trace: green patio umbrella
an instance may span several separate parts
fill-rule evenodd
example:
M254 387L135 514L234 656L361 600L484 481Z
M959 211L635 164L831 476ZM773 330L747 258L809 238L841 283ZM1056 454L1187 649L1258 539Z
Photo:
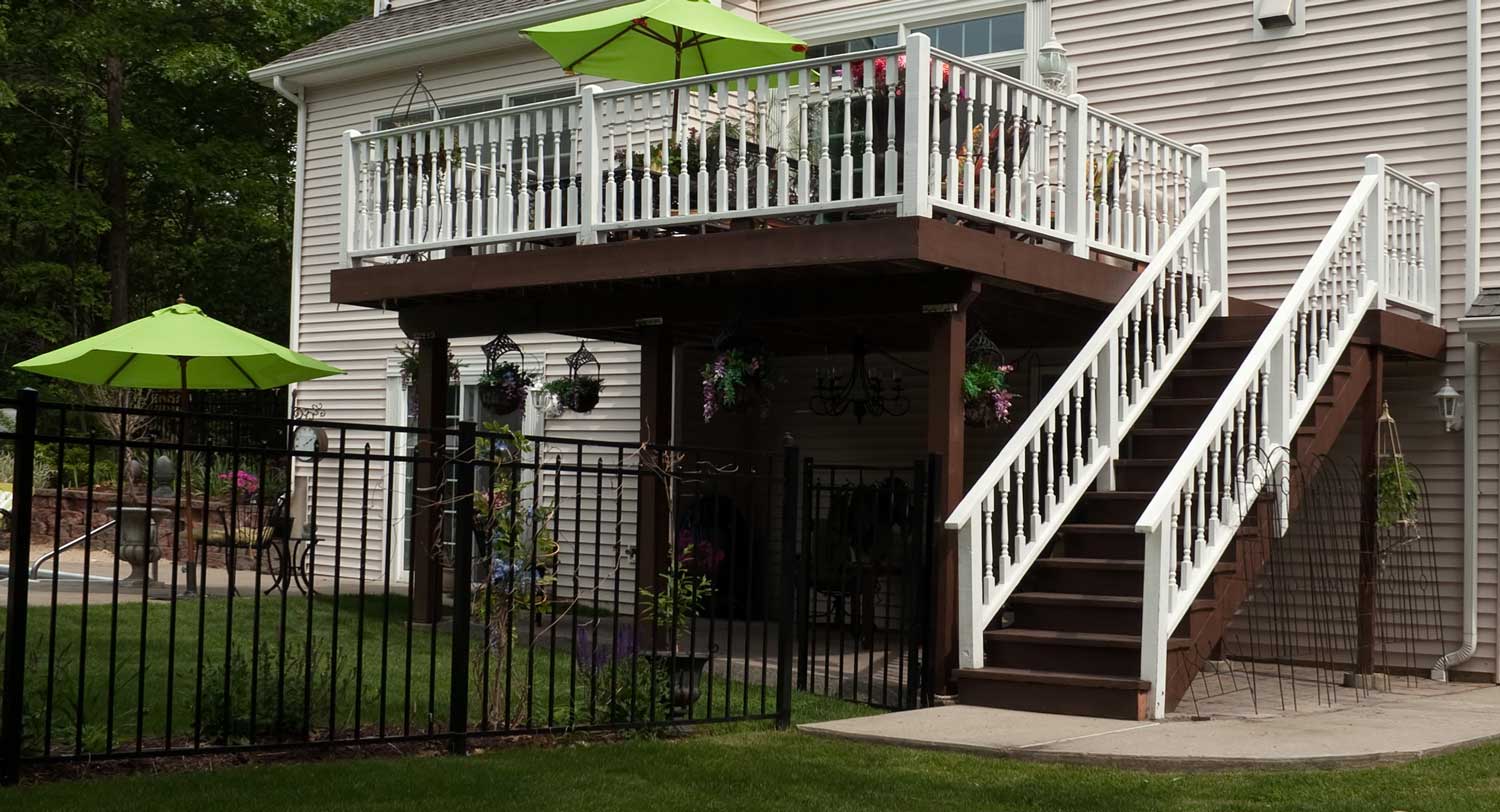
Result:
M178 389L186 396L189 389L273 389L295 382L339 374L343 371L205 315L202 310L179 299L176 304L111 330L18 363L15 368L75 382L124 388Z
M722 9L705 0L644 0L526 29L522 32L556 59L566 71L586 73L608 78L647 83L768 65L803 58L807 45L802 41Z

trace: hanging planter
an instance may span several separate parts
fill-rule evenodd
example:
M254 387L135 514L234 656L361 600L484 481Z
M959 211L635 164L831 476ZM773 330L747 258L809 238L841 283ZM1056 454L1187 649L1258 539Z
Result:
M550 381L543 387L543 391L554 397L559 405L566 410L581 414L589 413L598 405L604 384L603 378L598 375L599 365L596 356L586 348L586 340L581 342L579 348L565 359L569 370L568 376ZM592 374L584 371L592 367Z
M1421 499L1421 490L1412 467L1404 460L1394 419L1390 414L1388 404L1382 404L1382 413L1379 419L1378 433L1376 483L1377 508L1375 520L1377 528L1384 530L1397 530L1404 536L1413 536L1417 525Z
M981 329L969 341L966 350L968 362L960 384L963 403L965 424L972 427L985 428L1010 422L1012 406L1017 396L1010 387L1007 377L1014 369L1013 365L1006 363L997 347Z
M772 358L763 341L752 337L734 334L724 334L716 341L714 358L701 370L704 421L709 422L719 412L738 412L758 403L764 411L767 393L772 389L771 377Z
M533 375L524 369L524 356L519 347L509 336L502 334L483 346L483 350L486 360L486 372L476 381L480 403L496 415L506 415L516 412L524 413L527 397L535 381ZM514 355L516 360L500 360L506 355Z

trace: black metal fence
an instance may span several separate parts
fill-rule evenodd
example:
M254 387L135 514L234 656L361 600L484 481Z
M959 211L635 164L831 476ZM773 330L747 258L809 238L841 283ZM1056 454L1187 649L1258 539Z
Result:
M15 401L16 426L0 426L0 460L12 467L0 714L0 777L12 782L25 764L353 743L438 740L459 751L475 738L530 733L790 719L797 587L795 544L799 469L796 452L764 454L522 436L496 425L435 429L41 404L28 391ZM429 563L442 574L435 599L417 577Z
M820 465L810 458L804 461L801 532L805 554L801 571L798 667L798 689L889 708L902 709L931 705L934 683L927 657L930 649L934 487L938 469L935 457L903 467Z

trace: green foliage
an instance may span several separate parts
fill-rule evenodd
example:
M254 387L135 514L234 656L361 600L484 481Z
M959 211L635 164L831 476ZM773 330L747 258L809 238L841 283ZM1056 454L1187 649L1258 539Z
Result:
M1382 530L1413 522L1416 518L1420 502L1420 488L1402 458L1398 456L1382 460L1376 473L1377 499L1377 509L1376 526Z
M0 392L22 384L47 386L49 397L78 397L75 386L12 371L18 360L98 332L108 324L109 280L105 259L111 213L106 196L108 160L117 156L125 166L130 318L168 304L180 293L221 319L276 340L287 334L296 111L272 90L249 81L248 72L370 11L364 0L202 0L192 3L97 0L87 3L0 3L0 280ZM118 58L124 74L120 127L110 128L106 112L106 62Z
M999 365L984 361L975 361L967 366L962 379L962 393L965 399L974 399L987 392L996 391L1003 391L1008 388L1007 375L1012 369L1009 365Z
M711 577L702 571L694 557L695 545L680 543L666 571L660 575L662 585L656 589L646 586L640 588L639 593L644 605L642 612L645 618L653 622L660 628L671 630L681 639L691 633L693 620L700 615L707 602L716 591Z
M597 404L602 392L604 383L602 378L590 375L579 375L553 379L543 386L544 391L557 397L560 403L569 410L577 412L589 412Z
M59 474L63 488L72 488L113 486L117 480L117 456L106 449L97 449L91 466L88 447L81 444L65 445L60 460L56 444L39 443L35 450L34 483L37 488L56 488Z
M261 645L253 655L247 646L237 646L231 654L228 663L213 662L204 670L201 737L204 741L227 744L243 744L254 738L262 741L292 740L304 738L304 732L325 729L333 688L344 694L354 685L354 663L342 660L336 674L327 646L319 640L312 645L310 657L303 649L289 646L284 653L272 644ZM309 672L314 675L309 687L306 676ZM252 693L252 673L257 676ZM226 673L230 682L226 693Z

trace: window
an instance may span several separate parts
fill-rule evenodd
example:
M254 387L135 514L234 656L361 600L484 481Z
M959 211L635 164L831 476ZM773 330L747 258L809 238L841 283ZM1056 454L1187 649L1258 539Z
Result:
M808 59L829 56L836 56L848 53L878 48L893 46L899 43L899 34L895 31L887 33L841 41L810 46L807 53Z
M1014 12L968 21L960 21L912 29L914 33L926 34L932 39L933 47L961 57L974 57L1024 49L1024 12Z

